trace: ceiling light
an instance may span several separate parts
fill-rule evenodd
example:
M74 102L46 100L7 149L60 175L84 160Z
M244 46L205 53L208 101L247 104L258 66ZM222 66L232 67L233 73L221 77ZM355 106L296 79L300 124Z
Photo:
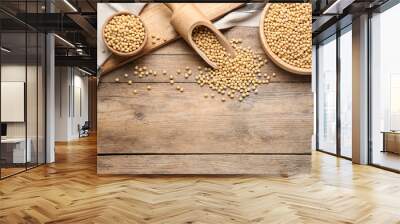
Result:
M78 71L79 70L84 73L91 76L92 75L94 75L89 72L85 70L78 67Z
M78 12L78 10L67 0L63 0L65 4L67 4L74 12Z
M10 53L12 51L6 48L2 47L0 48L2 52L3 51L7 53Z
M75 45L65 39L60 36L56 34L53 35L63 42L73 48L75 48Z

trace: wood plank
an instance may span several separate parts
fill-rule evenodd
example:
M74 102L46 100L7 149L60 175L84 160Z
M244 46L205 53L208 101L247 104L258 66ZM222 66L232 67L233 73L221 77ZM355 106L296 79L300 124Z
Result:
M112 55L101 65L101 76L132 61L171 42L175 40L179 37L170 23L171 12L164 4L158 3L151 3L146 6L141 13L140 16L143 22L146 26L149 36L154 35L166 40L165 42L160 42L156 44L152 44L152 41L148 41L143 50L140 54L130 58L124 58ZM219 18L225 14L243 5L243 3L194 3L204 15L206 15L210 20L214 20Z
M258 95L253 95L244 101L230 100L224 103L220 101L221 97L217 95L216 99L204 98L205 93L212 93L207 87L200 88L197 84L185 83L180 84L185 90L184 94L176 91L174 86L164 83L153 83L151 91L145 91L147 84L141 83L130 85L122 83L100 83L98 97L98 153L105 153L306 153L310 153L313 117L313 103L310 83L274 83L261 87ZM132 89L136 89L140 92L136 96Z
M174 75L175 81L184 82L194 82L195 75L190 76L187 80L184 77L183 72L186 66L191 67L193 74L197 74L198 74L197 66L202 66L202 69L206 65L199 56L193 54L189 55L177 54L179 55L169 54L155 55L153 54L139 59L134 63L125 66L100 78L100 82L115 82L115 78L120 78L120 80L126 82L130 79L136 82L169 82L169 75ZM276 77L272 79L272 82L311 82L311 76L295 75L279 68L271 62L270 62L261 68L261 72L270 74L277 73ZM157 77L149 75L148 77L140 78L133 75L133 70L135 65L145 66L149 69L154 69L158 73ZM177 68L182 71L181 75L176 75ZM166 70L168 75L162 75L162 70ZM130 76L127 79L122 76L126 73Z
M101 156L97 156L97 173L100 174L256 174L281 176L285 176L302 173L307 173L310 169L311 155L229 155L225 154L215 155L206 155L201 155L123 155Z

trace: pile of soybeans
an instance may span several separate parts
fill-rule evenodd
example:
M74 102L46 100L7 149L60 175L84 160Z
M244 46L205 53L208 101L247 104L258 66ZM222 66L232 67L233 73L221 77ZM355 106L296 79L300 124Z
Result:
M310 69L312 64L311 60L312 56L312 11L311 4L303 3L274 3L269 6L268 11L264 20L264 33L269 47L271 48L272 52L285 62L293 66L300 68Z
M202 86L206 85L213 90L220 94L232 99L236 98L240 101L249 96L252 91L257 95L259 85L269 83L271 76L265 74L261 74L260 68L269 61L255 54L252 49L239 46L241 40L232 40L231 43L236 53L234 57L231 57L224 47L222 46L214 33L204 26L198 26L193 30L192 37L193 40L199 49L204 52L206 56L218 66L216 69L208 68L203 71L200 71L196 78L197 83ZM224 97L221 101L225 101Z
M224 102L229 99L234 100L243 101L252 94L258 94L258 90L260 86L269 84L276 75L275 73L269 74L261 72L261 68L268 63L268 60L257 54L249 47L245 47L241 46L242 41L239 39L232 39L230 43L235 51L235 55L230 55L224 47L222 46L217 37L210 29L204 26L198 26L193 30L192 39L199 49L212 61L218 66L216 68L197 66L197 71L193 71L187 65L185 69L177 69L175 73L167 75L167 71L165 70L159 73L168 78L170 85L183 94L184 90L174 79L182 74L186 80L194 74L197 84L202 87L207 86L216 93L205 93L203 98L215 99L217 94L221 96L221 101ZM158 72L145 66L140 66L136 65L133 71L133 75L141 79L150 76L157 76ZM130 78L129 74L124 75L130 85L135 84ZM148 91L153 90L150 85L146 87ZM133 93L138 95L138 90L134 89ZM120 78L116 78L114 82L120 82Z

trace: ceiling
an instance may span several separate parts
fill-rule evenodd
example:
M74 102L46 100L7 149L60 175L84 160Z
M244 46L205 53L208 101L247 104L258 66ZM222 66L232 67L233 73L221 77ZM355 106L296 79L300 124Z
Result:
M312 26L313 38L313 43L316 44L333 35L338 31L351 24L354 17L357 17L363 13L373 12L377 8L391 0L312 0L313 8L313 22Z

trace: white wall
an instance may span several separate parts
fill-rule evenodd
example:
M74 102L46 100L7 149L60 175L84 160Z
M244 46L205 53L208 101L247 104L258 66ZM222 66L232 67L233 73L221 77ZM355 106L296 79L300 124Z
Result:
M72 121L72 134L74 137L78 137L79 133L77 128L78 124L83 125L85 121L88 121L88 79L86 76L82 76L81 73L79 75L75 75L74 78L74 90L73 94L76 94L72 97L74 97L74 108L72 108L73 116L74 114Z
M20 81L25 82L25 73L26 75L25 68L25 64L21 65L17 64L3 64L1 67L2 72L1 73L1 81Z
M26 69L25 64L21 65L22 64L3 64L1 67L1 81L8 82L6 81L11 81L26 82L25 78L26 74ZM7 122L7 136L10 137L25 137L25 122ZM30 71L37 68L32 66L27 66L27 70L30 75ZM28 98L29 97L36 97L36 89L34 93L27 93ZM28 121L30 122L33 120L28 117ZM7 110L7 108L0 108L3 110ZM30 102L33 100L27 100ZM31 126L30 124L29 127Z
M56 67L55 100L55 141L67 141L79 138L78 125L83 125L88 119L88 78L77 69L69 67Z
M68 94L69 90L69 86L71 82L69 74L69 68L65 67L56 67L55 70L55 141L68 141L69 126L68 122L69 112L69 102L68 104L69 98Z
M25 64L19 64L15 63L13 64L2 64L1 69L2 82L24 82L26 85L26 105L21 108L23 113L26 113L26 121L18 122L7 122L7 137L12 138L24 138L25 134L29 140L30 147L32 152L32 161L36 163L36 158L39 158L39 163L44 163L44 158L45 142L44 138L45 132L44 127L45 123L44 116L44 92L45 94L44 86L42 68L31 65L25 66ZM11 110L11 108L0 108L3 110ZM40 155L37 157L37 152ZM1 97L7 97L6 95Z
M1 81L16 81L25 82L25 75L26 73L25 68L25 64L21 65L17 64L5 64L1 66ZM7 123L7 137L25 137L25 126L26 126L24 122L10 122L12 123ZM1 108L2 110L6 110L6 108Z

